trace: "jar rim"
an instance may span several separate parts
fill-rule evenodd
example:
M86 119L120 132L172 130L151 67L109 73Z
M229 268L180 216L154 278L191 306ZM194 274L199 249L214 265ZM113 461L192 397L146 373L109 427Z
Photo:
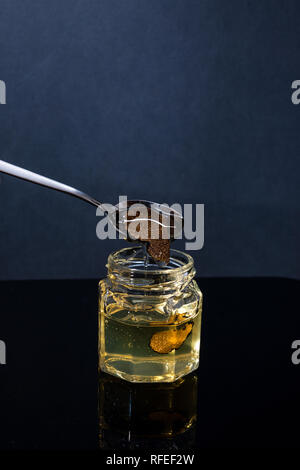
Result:
M107 267L112 270L120 268L124 273L155 275L153 276L173 274L179 275L191 270L194 268L194 259L187 253L174 249L170 249L170 263L173 263L173 266L168 265L163 267L156 266L153 268L154 264L151 265L152 269L149 269L149 266L145 267L139 266L132 266L125 263L131 260L125 257L125 255L129 256L135 254L137 250L141 251L141 246L135 246L123 248L122 249L113 251L108 257L108 262ZM131 262L135 262L133 258Z

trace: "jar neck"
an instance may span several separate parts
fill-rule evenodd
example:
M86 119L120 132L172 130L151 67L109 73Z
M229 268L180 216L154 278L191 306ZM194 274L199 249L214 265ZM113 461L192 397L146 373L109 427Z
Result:
M168 294L183 290L191 281L195 275L194 261L192 257L180 251L171 249L170 252L170 261L168 266L160 267L152 262L145 263L145 252L141 246L135 246L122 249L109 255L107 267L108 269L108 278L115 287L126 290L142 291L143 293Z

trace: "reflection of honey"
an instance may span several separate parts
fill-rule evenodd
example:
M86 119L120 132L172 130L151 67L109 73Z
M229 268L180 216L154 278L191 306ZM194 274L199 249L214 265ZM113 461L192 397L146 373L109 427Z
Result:
M155 446L155 439L160 447L175 445L188 448L193 446L193 440L195 436L195 425L197 417L197 377L195 373L168 384L132 384L105 374L100 374L99 397L100 423L100 446L107 449L119 446L130 448L143 444L143 438L151 446ZM165 441L166 438L173 438L175 441Z

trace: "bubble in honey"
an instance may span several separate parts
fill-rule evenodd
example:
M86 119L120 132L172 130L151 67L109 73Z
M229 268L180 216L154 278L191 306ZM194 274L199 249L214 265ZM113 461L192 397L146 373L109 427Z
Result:
M151 338L150 342L150 346L152 350L158 353L165 354L171 352L172 350L180 348L192 330L193 326L193 323L187 323L184 327L167 331L161 331L154 334Z

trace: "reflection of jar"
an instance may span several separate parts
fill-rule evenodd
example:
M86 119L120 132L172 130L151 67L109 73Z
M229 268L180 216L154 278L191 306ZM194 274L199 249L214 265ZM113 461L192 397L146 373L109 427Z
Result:
M191 449L195 444L197 412L197 376L195 372L173 383L155 384L131 384L105 374L100 374L99 390L100 438L100 447L106 450L120 448L126 449L149 448L156 448L168 450L176 449Z
M113 253L108 257L108 277L100 282L100 306L99 311L100 329L99 349L101 370L132 382L171 382L196 369L199 363L200 334L202 303L202 295L194 279L195 271L192 257L177 250L171 250L170 264L164 268L150 263L145 266L143 249L139 247L129 247Z

